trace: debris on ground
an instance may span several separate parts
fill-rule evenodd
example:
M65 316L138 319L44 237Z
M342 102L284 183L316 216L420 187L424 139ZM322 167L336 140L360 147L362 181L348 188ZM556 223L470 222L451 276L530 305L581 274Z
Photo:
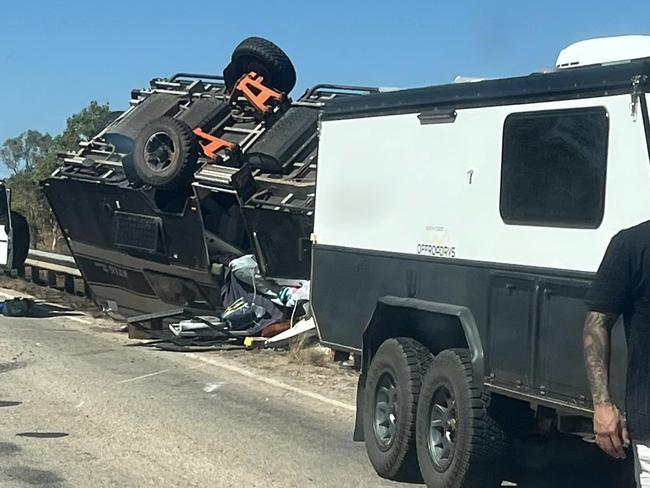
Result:
M0 313L5 316L12 317L26 317L33 316L35 308L35 301L30 298L17 297L0 302Z
M78 312L83 312L95 318L108 318L106 314L94 303L89 299L84 297L72 295L56 288L40 286L36 284L17 278L13 278L5 275L0 275L0 288L4 288L12 290L24 296L28 296L37 300L42 300L48 302L53 302L65 306Z
M276 282L262 277L256 259L253 255L245 255L231 260L226 265L224 281L221 292L224 309L215 311L215 315L195 315L183 308L175 308L167 311L131 317L127 320L134 328L129 338L151 338L147 345L177 351L193 351L197 348L221 348L226 345L250 348L263 347L275 336L285 334L281 340L273 342L278 347L285 347L292 342L292 338L308 333L315 335L315 324L311 320L311 310L309 306L309 281L292 282L290 286L282 286ZM155 323L156 327L147 329L145 325ZM301 326L294 330L294 325L298 322Z
M313 317L308 319L300 320L291 328L290 328L265 341L265 347L278 348L288 347L292 344L299 341L303 343L311 338L315 338L317 334L316 327Z

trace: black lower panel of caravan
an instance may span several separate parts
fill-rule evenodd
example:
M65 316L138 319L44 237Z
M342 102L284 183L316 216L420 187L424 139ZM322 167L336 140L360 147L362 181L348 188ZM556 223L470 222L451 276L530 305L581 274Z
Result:
M355 350L362 349L362 335L372 316L379 299L386 296L417 299L466 307L474 314L485 357L485 373L495 385L522 392L539 392L568 401L580 401L580 394L589 399L589 390L582 357L582 333L586 311L584 300L590 277L583 273L554 271L466 261L322 246L315 246L313 250L312 306L323 342L334 347ZM612 386L615 398L622 398L625 382L626 346L621 320L613 330L612 353ZM426 320L408 324L397 314L389 325L392 337L404 334L400 329L416 330L421 336L435 339L435 334L445 334L444 330L428 330L439 323Z
M210 274L210 263L205 245L201 216L193 195L186 195L174 202L169 195L149 193L127 187L74 180L50 178L44 185L44 190L77 263L97 302L110 308L119 315L126 316L159 311L179 306L210 310L220 305L220 279Z

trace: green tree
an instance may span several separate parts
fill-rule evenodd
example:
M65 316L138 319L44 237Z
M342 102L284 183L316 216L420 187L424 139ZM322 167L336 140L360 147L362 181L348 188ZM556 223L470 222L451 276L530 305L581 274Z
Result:
M37 163L48 151L52 145L53 139L49 134L43 134L35 130L29 130L16 137L10 138L5 141L0 148L0 158L7 167L14 175L24 171L32 171L35 167Z
M67 251L62 239L62 234L40 187L40 181L48 177L57 166L58 158L57 154L63 152L76 151L80 142L88 140L98 133L107 123L111 116L108 105L93 101L85 108L68 118L64 132L53 137L35 130L29 130L15 137L7 139L0 147L0 161L13 173L6 181L12 192L12 208L24 214L29 223L32 237L32 246L43 249Z

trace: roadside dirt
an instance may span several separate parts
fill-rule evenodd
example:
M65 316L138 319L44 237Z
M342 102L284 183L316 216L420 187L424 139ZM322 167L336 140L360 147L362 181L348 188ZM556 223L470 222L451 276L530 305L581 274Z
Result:
M351 405L355 403L358 374L353 368L334 361L333 352L326 348L313 344L309 346L287 349L232 349L221 351L208 351L196 353L208 357L218 357L222 359L232 361L236 364L260 374L299 388L305 389ZM128 339L126 334L120 331L124 324L110 318L89 299L71 295L57 289L39 286L20 279L0 276L0 288L11 290L15 296L31 297L37 300L52 304L54 309L81 312L93 323L87 327L91 332L116 334L123 338L125 344L140 342ZM184 354L180 352L168 354Z
M49 302L81 312L85 313L95 318L103 318L110 320L95 303L84 297L69 294L57 289L40 286L30 282L25 281L21 279L13 278L4 275L0 275L0 288L10 289L26 297L32 297L39 300ZM118 322L111 321L115 324Z

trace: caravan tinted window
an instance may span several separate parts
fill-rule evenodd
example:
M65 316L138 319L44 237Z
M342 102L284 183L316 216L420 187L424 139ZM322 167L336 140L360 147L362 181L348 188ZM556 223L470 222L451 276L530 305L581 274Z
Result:
M598 228L603 218L609 123L605 108L586 108L565 110L519 113L507 116L504 127L501 182L500 210L503 220L509 224L590 228Z

